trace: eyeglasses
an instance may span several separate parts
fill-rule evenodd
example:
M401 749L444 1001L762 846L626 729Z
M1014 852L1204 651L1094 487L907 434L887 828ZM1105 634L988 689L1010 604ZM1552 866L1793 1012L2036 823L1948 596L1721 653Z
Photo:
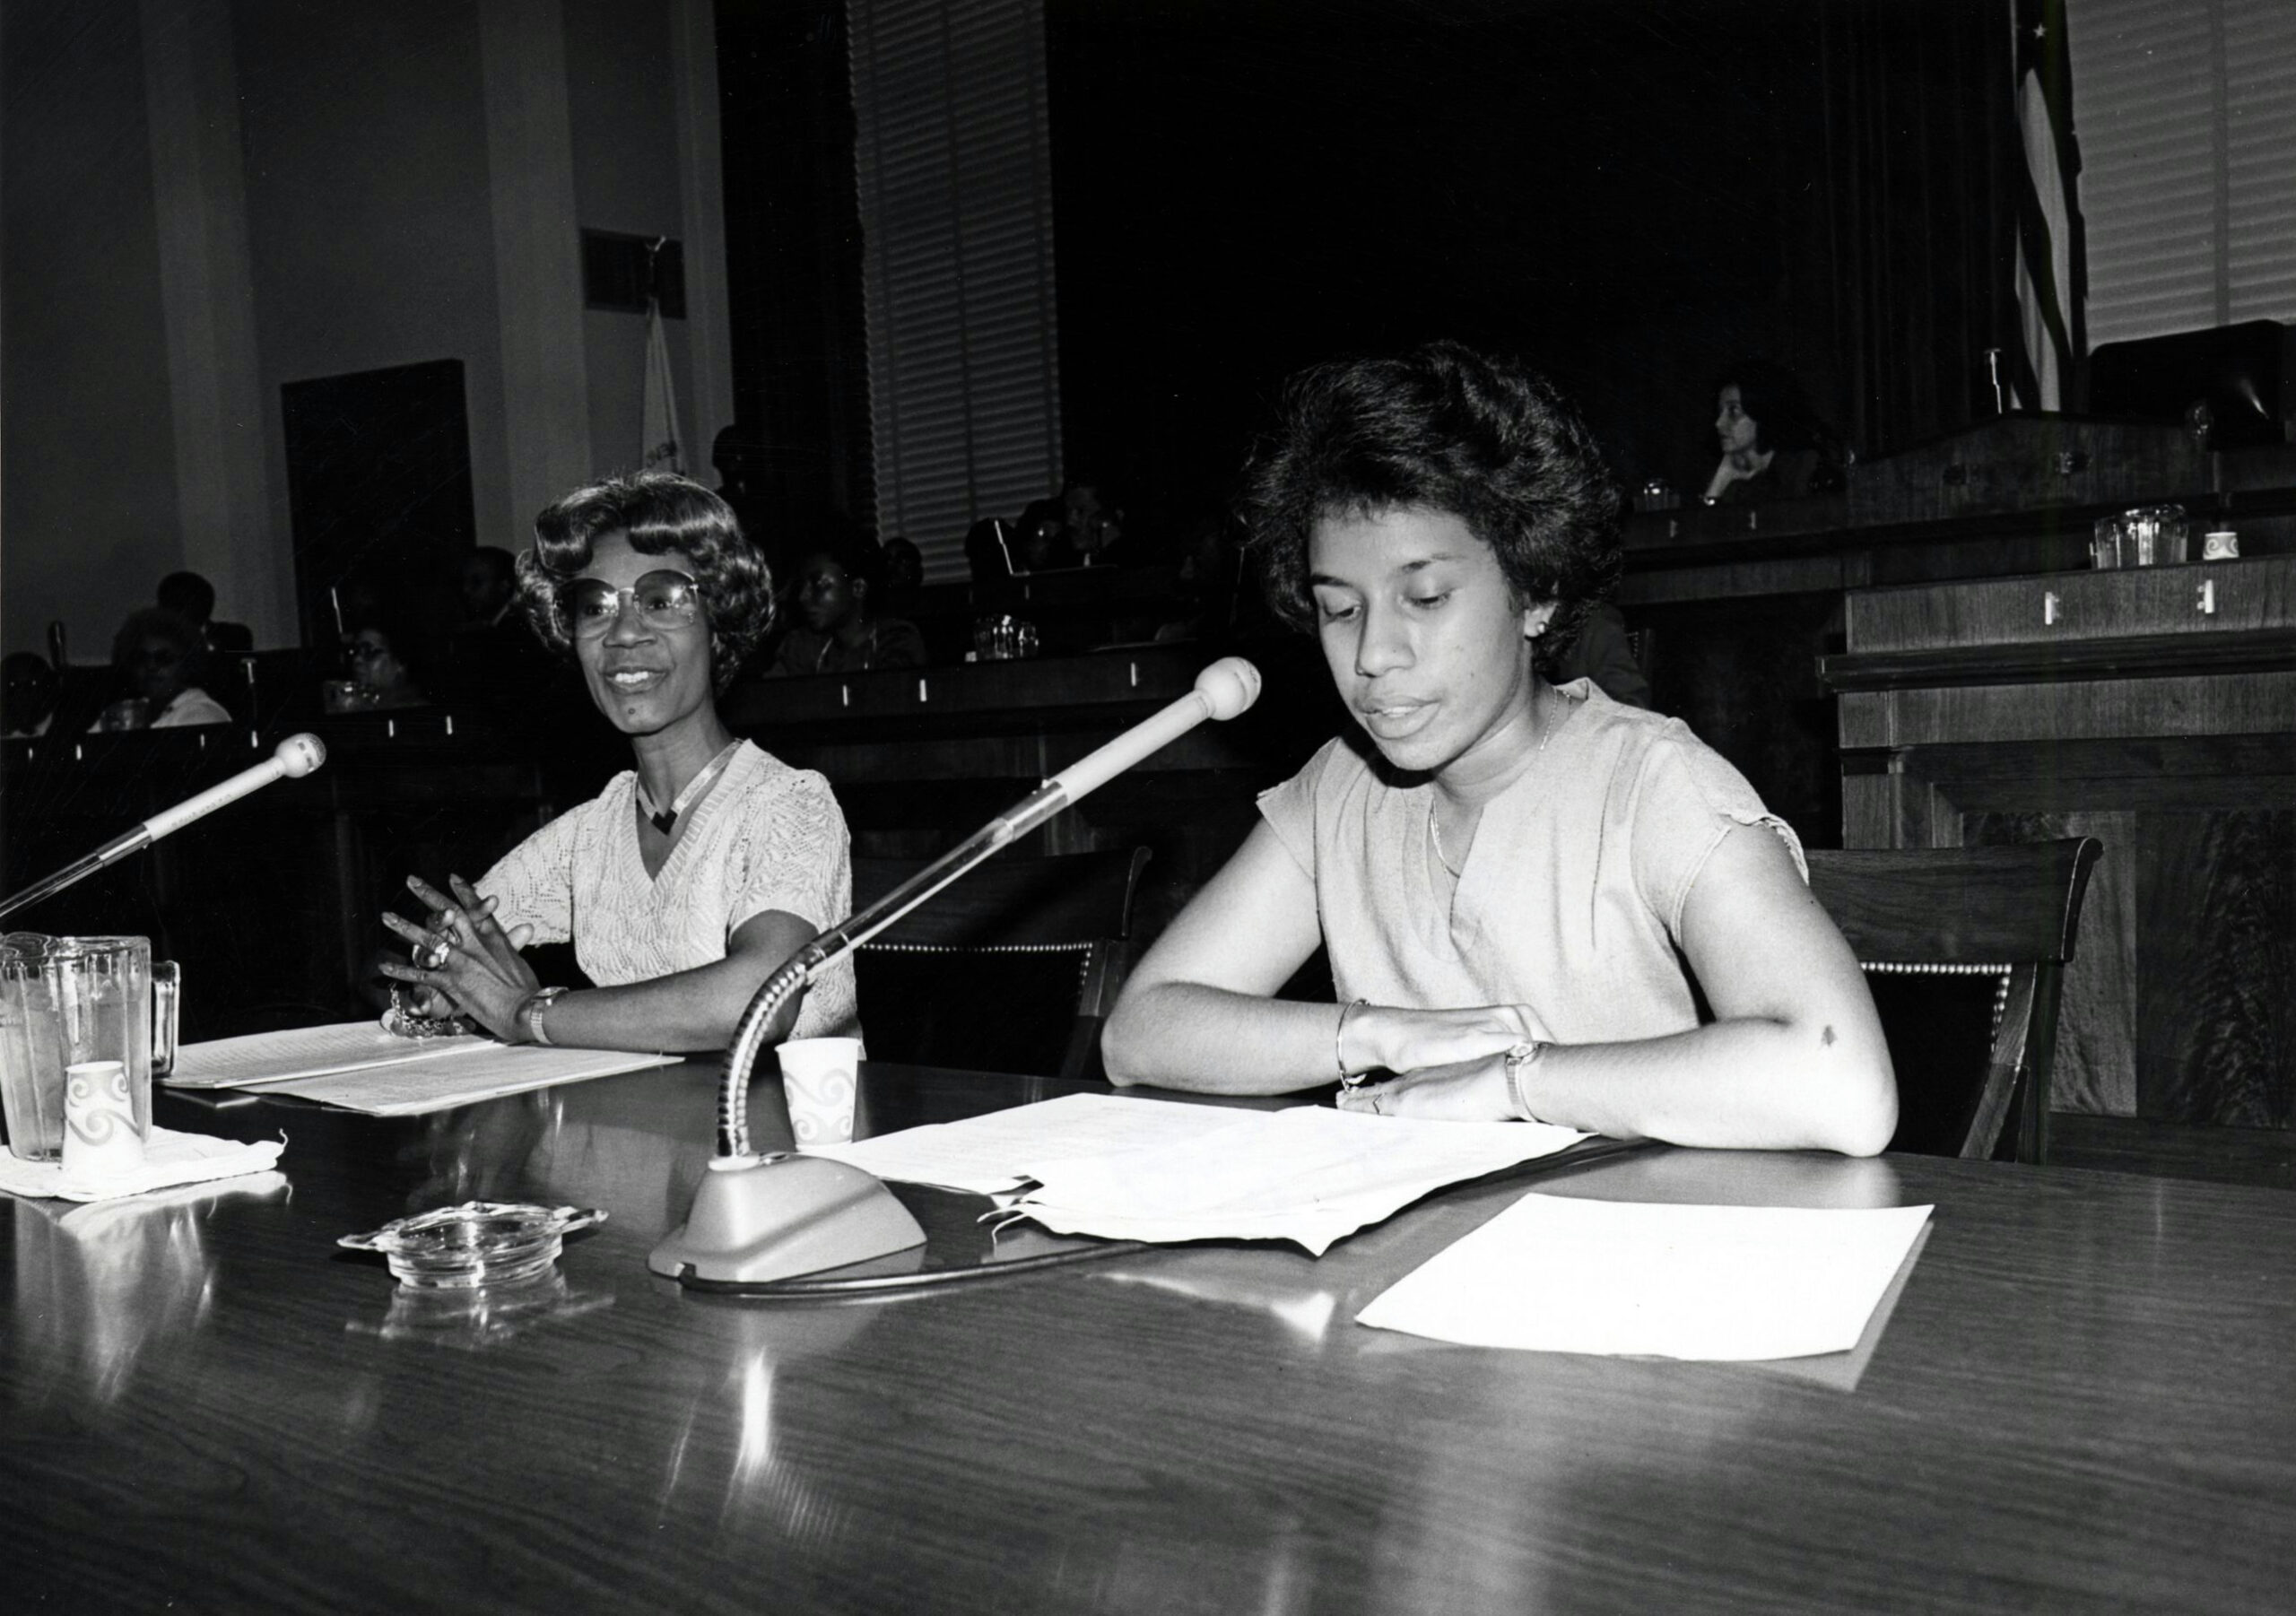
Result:
M664 569L647 572L631 586L619 589L597 578L578 578L563 587L560 606L572 638L587 639L603 637L619 620L626 602L636 605L641 625L657 631L669 631L691 626L700 614L701 605L696 580L680 571Z

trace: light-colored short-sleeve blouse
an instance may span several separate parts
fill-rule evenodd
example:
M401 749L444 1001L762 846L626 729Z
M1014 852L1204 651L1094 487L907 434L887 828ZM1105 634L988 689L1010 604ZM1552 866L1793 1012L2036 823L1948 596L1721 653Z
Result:
M516 847L481 879L478 891L496 899L502 925L531 925L535 943L573 941L582 971L601 986L644 981L724 960L734 931L760 912L783 910L822 928L847 917L850 903L849 844L843 816L823 776L793 769L744 741L718 782L691 810L693 816L657 877L647 875L637 838L634 772L618 774L597 797L568 811ZM860 1036L850 957L835 961L811 984L791 1037Z
M1260 796L1260 812L1315 884L1319 918L1340 999L1436 1009L1516 1003L1529 1007L1537 1037L1567 1043L1630 1041L1685 1030L1698 1023L1692 990L1675 946L1684 902L1707 858L1735 826L1766 825L1784 838L1800 867L1803 852L1791 829L1767 810L1744 778L1680 722L1611 701L1587 680L1556 687L1574 705L1522 777L1486 806L1452 891L1428 857L1434 786L1422 778L1392 778L1341 739L1328 743L1293 778Z

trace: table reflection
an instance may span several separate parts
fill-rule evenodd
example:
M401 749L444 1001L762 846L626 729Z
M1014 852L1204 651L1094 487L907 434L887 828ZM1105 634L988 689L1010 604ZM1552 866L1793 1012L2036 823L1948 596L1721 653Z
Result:
M614 1305L611 1291L570 1289L563 1273L555 1270L522 1283L476 1286L456 1290L419 1289L396 1283L382 1317L355 1316L346 1321L345 1331L390 1341L411 1341L468 1351L495 1348L539 1325L559 1323Z
M14 1280L13 1334L22 1355L18 1383L36 1395L64 1391L109 1404L131 1385L138 1362L156 1345L187 1336L205 1323L213 1296L215 1266L206 1248L203 1220L221 1202L267 1200L283 1195L289 1180L276 1170L218 1185L198 1185L106 1202L83 1203L22 1196L13 1201Z

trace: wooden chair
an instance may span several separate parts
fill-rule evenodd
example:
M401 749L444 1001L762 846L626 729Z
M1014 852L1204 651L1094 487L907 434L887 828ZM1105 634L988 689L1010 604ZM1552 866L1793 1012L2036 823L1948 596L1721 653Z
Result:
M872 1057L1068 1078L1100 1077L1099 1035L1127 971L1132 902L1148 848L1029 858L1002 855L975 869L855 952L862 1021ZM855 907L872 901L924 866L926 861L857 858L853 862Z
M1899 1079L1901 1121L1891 1149L1977 1159L2044 1160L2063 966L2074 957L2083 897L2102 845L2092 838L2035 844L1942 849L1811 851L1808 857L1811 890L1832 917L1868 974Z

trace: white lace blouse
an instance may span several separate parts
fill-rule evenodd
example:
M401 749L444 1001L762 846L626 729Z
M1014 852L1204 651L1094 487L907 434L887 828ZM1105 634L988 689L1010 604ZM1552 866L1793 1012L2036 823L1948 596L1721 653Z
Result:
M691 811L693 816L657 876L647 875L637 838L634 772L618 774L596 798L570 809L516 847L481 878L477 890L496 900L502 925L529 925L536 943L574 942L581 969L600 986L644 981L724 960L734 931L760 912L781 910L823 928L849 913L851 880L848 830L827 781L819 773L794 769L744 741L716 785ZM830 966L808 988L792 1037L860 1036L850 958Z

